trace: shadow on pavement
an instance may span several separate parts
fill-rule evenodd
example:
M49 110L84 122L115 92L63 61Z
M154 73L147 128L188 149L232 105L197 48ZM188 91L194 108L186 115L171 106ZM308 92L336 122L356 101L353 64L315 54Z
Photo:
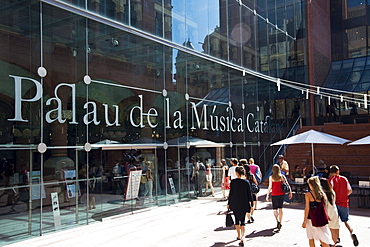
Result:
M271 229L267 229L259 231L254 231L244 237L248 238L265 237L271 237L275 235L275 234L279 232L279 231L276 230L276 228L269 228Z
M217 242L210 246L211 247L225 247L226 245L231 246L228 244L234 243L232 242L236 242L235 245L235 246L239 246L239 241L237 240L232 240L234 241L226 242ZM234 246L233 244L232 246Z
M229 227L225 227L221 226L222 227L219 227L213 230L216 231L220 231L231 230L235 230L235 227L233 226Z

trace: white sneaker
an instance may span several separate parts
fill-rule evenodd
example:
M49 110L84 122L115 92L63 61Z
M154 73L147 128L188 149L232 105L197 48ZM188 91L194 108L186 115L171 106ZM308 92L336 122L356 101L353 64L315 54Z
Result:
M284 200L283 205L290 205L292 203L288 202L285 202Z

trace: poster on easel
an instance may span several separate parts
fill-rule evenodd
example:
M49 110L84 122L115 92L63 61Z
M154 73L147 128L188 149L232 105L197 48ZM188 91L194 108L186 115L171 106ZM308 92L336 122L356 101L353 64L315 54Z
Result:
M73 183L68 184L68 182L66 186L67 188L67 194L68 198L75 198L76 196L76 185L77 184ZM80 192L78 187L78 195L80 195Z
M127 187L125 200L131 200L137 198L138 198L139 189L140 185L140 181L142 173L141 169L137 171L130 171L130 174L128 178L128 182Z
M76 171L74 170L64 170L65 175L65 179L68 180L74 180L76 176Z
M169 180L170 187L174 198L175 203L178 203L178 200L175 187L173 182L173 178L171 177L168 178Z
M56 192L54 192L52 193L51 194L52 208L54 220L54 224L55 230L57 230L61 228L61 222L60 213L59 204L58 193Z
M76 171L74 170L64 170L65 173L66 185L67 194L68 198L75 198L76 196L76 190L79 196L80 194L80 190L78 186L77 190L78 188L78 192L76 189L76 183L74 182L67 182L70 180L75 180L76 176Z
M41 186L41 171L33 171L31 175L30 172L27 172L27 174L29 181L32 181L32 200L42 199L41 198L42 195L42 198L46 198L45 187L43 186Z

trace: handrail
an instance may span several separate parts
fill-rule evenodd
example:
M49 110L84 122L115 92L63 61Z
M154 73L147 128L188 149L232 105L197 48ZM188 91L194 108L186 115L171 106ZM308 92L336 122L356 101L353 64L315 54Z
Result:
M265 172L265 173L262 180L263 181L268 178L271 174L273 164L275 164L276 157L282 153L281 150L284 148L285 151L285 146L288 146L286 145L281 145L275 154L272 159L272 165L271 163L267 172ZM298 121L300 121L301 117L301 115L299 115L297 119L288 133L285 139L286 139L292 136L297 132L299 125L298 126ZM269 147L272 142L273 137L270 142L267 147Z
M288 133L285 139L286 139L292 136L296 133L297 129L295 128L297 128L297 124L301 117L301 114L297 119ZM277 156L281 154L280 152L282 148L287 146L289 144L284 144L286 145L281 145L278 150L275 154L273 158L273 162L275 162ZM292 133L293 132L295 133Z
M259 157L260 160L270 146L270 143L271 145L273 139L274 139L277 134L278 133L279 133L282 128L282 127L286 121L286 118L283 123L279 125L279 130L275 132L274 136L270 139L270 141L263 151Z

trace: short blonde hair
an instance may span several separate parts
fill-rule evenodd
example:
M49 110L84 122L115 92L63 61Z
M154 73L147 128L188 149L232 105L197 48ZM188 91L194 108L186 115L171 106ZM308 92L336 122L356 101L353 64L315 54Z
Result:
M145 163L149 168L153 168L154 166L153 162L151 161L145 161Z

